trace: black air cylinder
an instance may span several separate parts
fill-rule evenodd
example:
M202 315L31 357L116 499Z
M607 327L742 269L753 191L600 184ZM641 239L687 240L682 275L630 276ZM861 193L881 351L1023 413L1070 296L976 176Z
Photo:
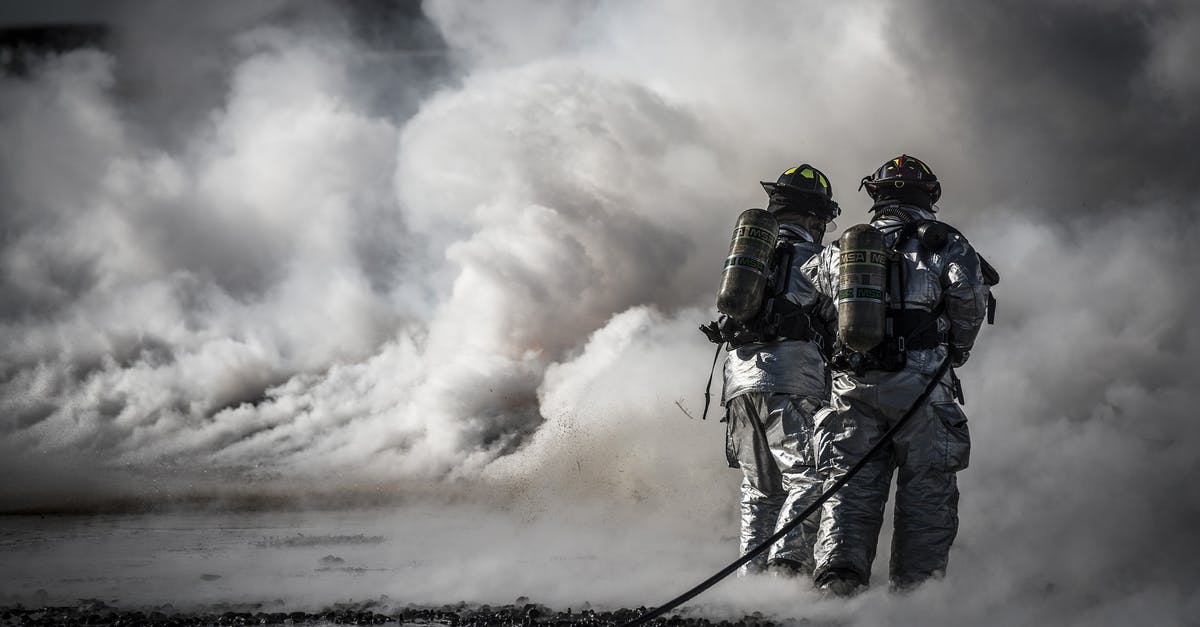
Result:
M741 322L747 322L757 314L762 304L771 263L778 237L778 222L774 215L763 209L752 208L745 211L739 216L734 228L728 257L725 262L717 303L719 311Z
M840 239L839 276L839 286L837 296L838 335L841 342L857 352L864 353L875 347L883 340L885 331L885 281L887 274L887 256L882 232L870 225L862 224L848 229Z

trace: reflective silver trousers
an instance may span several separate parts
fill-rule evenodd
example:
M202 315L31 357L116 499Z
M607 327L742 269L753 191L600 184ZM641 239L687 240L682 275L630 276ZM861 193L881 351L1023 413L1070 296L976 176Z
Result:
M822 481L815 469L811 443L815 415L822 405L820 400L812 397L773 393L750 392L740 395L728 401L727 455L731 466L740 467L744 472L740 504L741 518L740 547L743 554L764 541L816 500L820 493ZM764 571L769 563L786 560L806 573L812 573L813 564L813 545L817 536L818 516L814 514L764 553L742 567L738 575Z
M868 583L893 472L897 474L897 491L889 578L894 586L908 587L945 572L958 525L957 509L959 496L955 473L969 464L970 440L965 416L952 398L949 385L944 380L901 431L835 495L824 504L815 551L817 580L830 571L847 571ZM898 372L867 371L861 378L845 372L834 373L831 406L817 415L814 438L817 466L829 487L857 462L908 409L928 384L930 375L910 370Z

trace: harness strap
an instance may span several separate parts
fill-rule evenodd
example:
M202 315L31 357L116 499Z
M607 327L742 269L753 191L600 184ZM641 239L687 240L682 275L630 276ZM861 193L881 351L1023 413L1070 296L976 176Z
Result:
M997 285L1000 281L1000 276L998 272L982 255L978 255L979 260L984 281L989 288ZM989 289L987 307L987 322L990 326L994 324L997 300Z
M893 338L897 341L902 341L904 349L925 349L934 348L947 341L943 334L937 330L936 322L939 317L944 306L940 305L932 312L916 309L888 310L888 317L892 319Z
M705 401L702 416L702 420L706 420L706 415L711 403L711 386L714 376L716 363L719 359L721 352L723 348L723 344L718 344L716 350L710 370L710 374L706 386L704 394Z
M783 298L775 298L772 303L772 310L765 329L767 335L781 337L790 340L801 340L808 341L816 339L817 335L813 329L808 309Z

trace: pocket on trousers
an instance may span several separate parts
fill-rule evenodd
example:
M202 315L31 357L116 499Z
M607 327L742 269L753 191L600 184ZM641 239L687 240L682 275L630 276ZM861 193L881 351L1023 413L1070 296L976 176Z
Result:
M941 461L943 465L942 469L951 472L956 472L967 468L969 464L971 444L967 419L965 415L956 403L951 401L932 404L932 408L939 420L939 443Z
M824 474L839 468L847 467L839 454L835 445L835 441L842 431L840 417L830 406L824 405L814 414L814 433L811 447L814 458L814 465L818 471Z
M727 461L730 468L740 468L741 466L738 460L738 454L737 445L734 436L734 422L727 407L727 413L724 421L727 427L725 445Z
M817 413L822 407L822 403L818 400L811 397L793 397L791 401L794 414L793 419L795 423L788 434L796 439L797 453L801 466L815 466L815 418Z

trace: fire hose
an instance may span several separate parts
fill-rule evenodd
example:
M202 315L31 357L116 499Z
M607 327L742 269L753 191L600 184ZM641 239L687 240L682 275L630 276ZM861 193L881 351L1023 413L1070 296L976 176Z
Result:
M951 366L951 360L948 356L939 367L928 384L910 407L901 417L857 462L818 497L810 506L777 530L774 534L710 577L682 594L636 618L620 627L636 627L647 623L699 595L768 549L773 544L781 539L815 512L863 468L870 459L874 455L890 442L899 431L926 401L936 388Z

